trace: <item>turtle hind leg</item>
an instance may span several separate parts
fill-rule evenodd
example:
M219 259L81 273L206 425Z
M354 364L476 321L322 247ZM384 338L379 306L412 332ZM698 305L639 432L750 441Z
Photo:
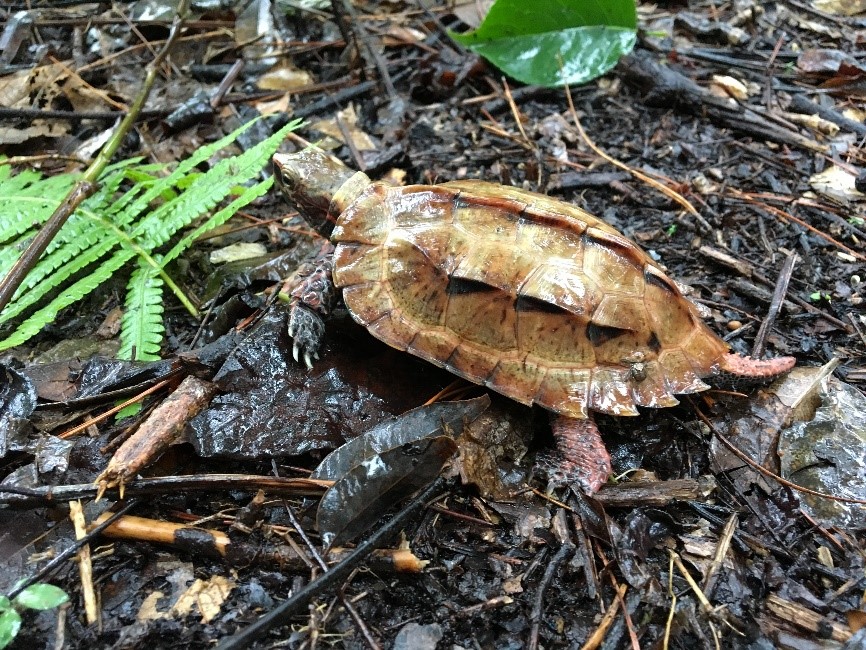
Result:
M312 367L313 360L318 358L318 353L324 339L325 329L324 318L330 315L336 301L336 291L332 277L334 246L326 240L314 258L301 264L284 286L283 293L289 294L290 310L288 333L293 339L293 356L296 362L302 359L308 368Z
M597 491L607 480L611 473L610 457L602 440L597 427L591 416L583 419L568 418L562 415L553 417L551 425L557 448L556 453L546 454L538 461L552 483L559 485L577 483L584 492L591 495Z

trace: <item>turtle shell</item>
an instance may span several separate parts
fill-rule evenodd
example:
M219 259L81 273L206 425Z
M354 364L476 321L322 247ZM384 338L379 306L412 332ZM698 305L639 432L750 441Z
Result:
M576 207L539 194L478 181L458 181L435 186L392 187L378 182L370 185L339 215L332 237L335 243L334 278L353 317L381 340L525 404L537 404L568 417L586 417L587 409L617 415L637 415L636 406L659 407L677 404L674 394L696 392L708 387L700 379L714 373L728 346L699 319L694 306L644 252L606 223Z

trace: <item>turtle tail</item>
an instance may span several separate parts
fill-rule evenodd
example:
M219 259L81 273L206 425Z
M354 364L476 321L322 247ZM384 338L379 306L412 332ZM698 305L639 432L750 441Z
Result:
M738 389L767 384L791 370L796 363L796 359L792 357L781 357L763 360L750 358L736 353L726 353L719 361L720 373L712 383L717 386L729 386Z

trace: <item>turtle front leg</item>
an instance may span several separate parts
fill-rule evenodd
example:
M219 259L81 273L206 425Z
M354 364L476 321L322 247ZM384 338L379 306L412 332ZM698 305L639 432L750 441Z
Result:
M607 480L611 473L610 457L602 440L597 427L591 415L583 420L557 415L552 420L551 425L557 448L556 455L548 455L544 462L549 479L556 484L566 484L577 483L585 493L590 495L596 492Z
M288 333L293 339L293 358L299 362L301 357L308 368L312 367L313 359L319 359L318 352L323 342L325 330L324 318L330 314L336 301L336 291L332 278L334 246L326 240L313 259L300 265L289 280L285 283L283 292L289 295L290 310Z

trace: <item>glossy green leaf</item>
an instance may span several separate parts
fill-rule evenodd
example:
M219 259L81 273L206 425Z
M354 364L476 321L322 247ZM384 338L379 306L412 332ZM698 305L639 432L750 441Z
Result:
M522 0L497 0L479 28L466 34L451 33L452 38L484 57L510 76L522 82L547 86L582 83L605 73L615 65L621 56L632 50L636 39L636 12L633 0L537 0L529 4Z
M21 627L22 621L20 615L13 609L0 610L0 650L8 646L14 639L17 635Z
M43 610L55 608L63 604L69 600L68 596L62 589L50 584L39 583L30 586L23 590L14 600L14 604L20 607L25 607L30 609Z

